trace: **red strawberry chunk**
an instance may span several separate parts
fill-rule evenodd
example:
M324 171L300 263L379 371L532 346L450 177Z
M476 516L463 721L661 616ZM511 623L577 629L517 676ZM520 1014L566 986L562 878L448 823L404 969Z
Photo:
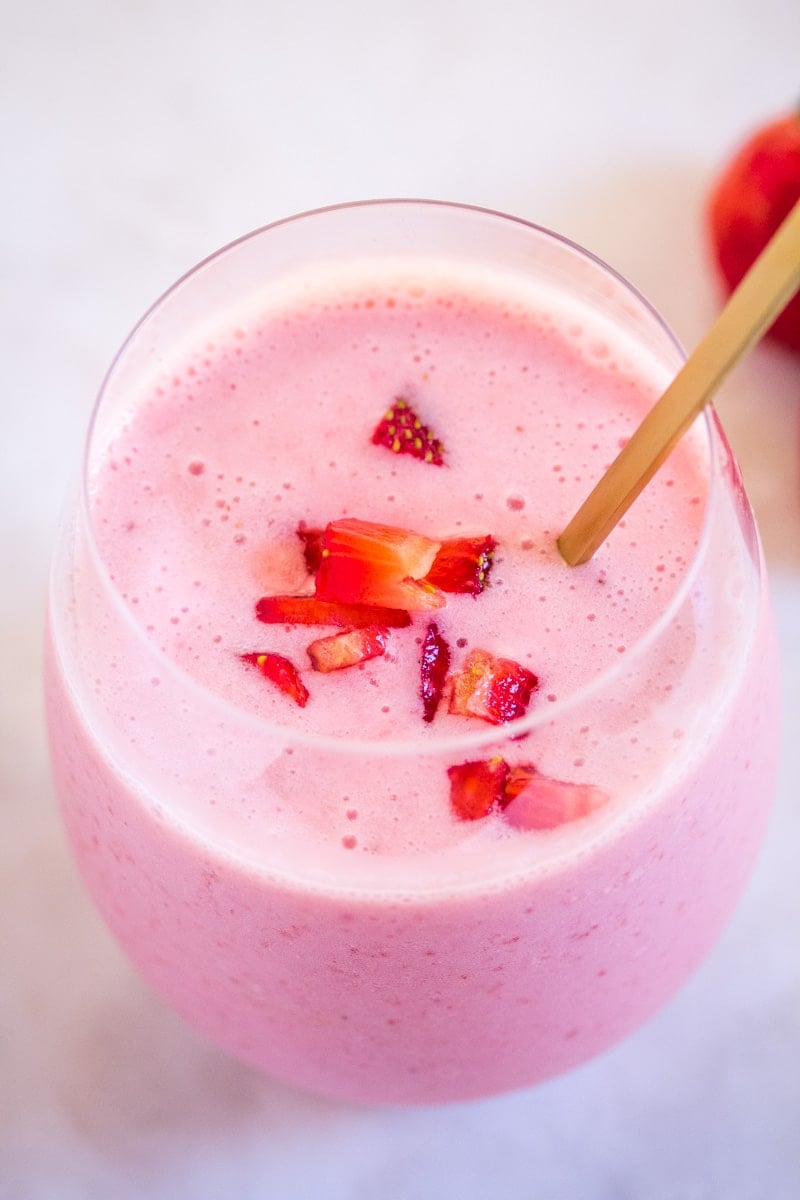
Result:
M384 655L388 638L388 630L375 626L345 631L315 640L306 649L315 670L322 672L330 672L353 666L369 659Z
M504 816L512 826L519 829L536 830L547 830L589 815L607 803L610 796L599 787L592 785L567 782L549 778L532 771L524 782L513 777L516 769L512 768L506 786L506 796L513 792L505 807Z
M449 706L450 713L480 718L494 724L503 724L523 716L527 709L532 693L538 686L537 676L513 660L495 657L484 650L475 649L466 658L463 671L451 676L452 687Z
M421 693L424 721L430 723L433 719L441 699L450 664L450 651L448 643L439 630L435 623L429 623L423 642L420 667L421 683Z
M279 654L271 652L263 653L246 653L241 655L242 661L256 666L263 676L278 687L281 691L292 699L301 707L305 707L310 694L299 676L297 669L290 660Z
M486 585L491 568L496 541L490 534L483 536L448 539L443 541L427 578L428 582L448 593L466 593L475 596L481 593Z
M321 600L313 596L265 596L258 600L256 607L256 615L260 621L269 624L329 625L346 628L361 627L378 624L387 627L404 627L410 625L410 617L407 611L385 607L342 603Z
M505 784L509 770L508 765L503 758L498 756L489 760L470 761L448 768L450 783L450 803L457 817L462 820L475 820L485 817L502 806Z
M297 535L303 544L303 552L306 566L310 574L314 574L318 571L322 555L322 541L325 529L314 527L309 527L302 523L297 528Z
M431 610L444 606L444 594L425 580L442 543L411 531L347 517L326 526L322 547L322 560L317 574L316 597L321 600L352 604L385 606L413 611Z
M440 466L444 461L444 453L442 443L421 420L415 411L404 398L399 397L385 413L372 435L372 444L385 446L396 454L408 454L425 462Z
M509 824L520 830L548 830L588 816L606 804L610 798L604 790L594 785L567 782L546 777L530 762L510 766L501 756L490 759L465 763L448 768L451 789L450 798L453 809L458 817L465 820L477 820L500 810Z

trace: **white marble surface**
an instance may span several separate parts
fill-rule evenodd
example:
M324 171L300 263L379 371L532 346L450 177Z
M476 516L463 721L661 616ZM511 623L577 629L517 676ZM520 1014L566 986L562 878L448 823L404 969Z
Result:
M173 278L209 251L244 231L299 209L365 196L424 195L496 206L562 230L604 255L651 296L689 346L698 338L718 304L702 233L702 201L717 165L744 130L797 101L800 6L796 0L675 0L669 7L615 0L546 4L531 0L371 0L160 3L156 0L0 0L0 263L2 566L0 629L0 1196L4 1200L197 1200L522 1197L660 1200L790 1200L800 1195L800 565L800 358L761 346L739 370L719 401L758 510L772 571L784 661L785 729L780 785L770 834L751 886L719 947L674 1002L644 1029L599 1060L538 1089L475 1104L426 1110L372 1110L336 1104L288 1090L226 1059L162 1007L138 981L95 916L75 875L54 810L41 718L41 632L47 561L62 498L73 475L90 404L108 361L135 318Z

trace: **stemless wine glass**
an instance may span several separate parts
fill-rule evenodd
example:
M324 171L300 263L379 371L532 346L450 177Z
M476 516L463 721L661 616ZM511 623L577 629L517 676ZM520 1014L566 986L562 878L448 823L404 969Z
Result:
M98 533L97 476L142 397L220 329L234 329L272 285L301 297L346 261L379 273L389 263L466 263L466 270L544 282L568 310L601 316L668 379L682 354L657 313L613 271L576 245L521 220L478 209L429 201L383 201L319 210L258 230L203 262L156 303L123 345L103 384L89 431L82 481L57 545L50 592L46 677L52 761L64 819L81 872L104 919L144 977L171 1006L233 1054L294 1085L364 1101L411 1103L462 1100L530 1084L584 1061L636 1027L667 999L711 948L744 886L765 827L777 759L776 653L758 535L735 462L712 409L688 434L706 475L705 510L697 550L659 615L615 663L556 703L537 705L513 724L379 742L349 733L314 733L264 719L178 665L153 638L105 562ZM469 762L514 761L531 752L552 779L572 779L588 744L602 749L593 781L614 802L564 829L496 839L478 828L456 844L367 845L374 806L448 805L449 768ZM278 428L283 417L264 388L264 423ZM235 398L225 396L232 429L238 420Z

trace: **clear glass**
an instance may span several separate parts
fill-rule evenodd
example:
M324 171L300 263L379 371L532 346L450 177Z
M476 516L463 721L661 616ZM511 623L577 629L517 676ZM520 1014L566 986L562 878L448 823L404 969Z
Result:
M517 219L469 207L422 201L384 201L320 210L259 230L201 263L150 309L118 354L101 389L88 437L83 477L57 546L52 576L47 651L47 708L54 773L66 826L82 873L101 914L143 975L170 1005L234 1054L286 1081L328 1094L371 1102L420 1103L460 1100L528 1085L574 1066L628 1033L666 1001L712 946L745 884L761 839L774 786L778 727L776 654L758 535L735 462L712 410L687 435L707 481L698 547L661 611L616 660L571 694L540 705L507 728L474 722L463 730L376 741L355 731L318 733L265 719L187 674L149 635L110 574L98 537L94 481L139 403L196 348L249 319L273 292L301 303L351 263L378 281L388 265L429 275L456 263L463 274L545 286L567 313L592 314L642 356L655 378L668 379L682 359L679 347L652 307L605 264L564 239ZM411 797L447 806L448 767L499 755L513 761L530 744L552 778L572 780L584 760L588 729L603 755L596 782L614 802L566 828L499 839L476 826L457 846L403 842L353 854L356 826L364 849L370 842L369 812ZM282 422L266 388L265 421ZM344 795L349 812L323 821ZM533 596L518 606L523 625ZM271 805L258 808L259 788Z

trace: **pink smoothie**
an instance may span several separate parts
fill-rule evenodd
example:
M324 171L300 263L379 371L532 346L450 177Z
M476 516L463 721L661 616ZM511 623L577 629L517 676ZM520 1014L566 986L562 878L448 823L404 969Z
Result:
M741 890L762 832L774 768L776 732L774 652L751 520L729 452L702 427L692 431L590 565L570 571L559 558L554 539L670 376L658 353L556 288L446 262L413 268L388 260L376 268L330 268L312 286L294 277L209 325L121 387L115 419L97 427L89 461L89 511L94 542L80 522L66 541L53 599L48 684L53 759L68 828L90 889L111 927L142 972L170 1003L235 1054L288 1081L336 1095L395 1103L463 1099L533 1082L582 1061L634 1027L669 996L712 944ZM477 647L521 662L541 681L521 726L510 731L441 709L430 725L421 721L419 646L429 615L390 632L386 656L328 675L313 671L305 647L330 629L262 625L254 613L259 596L313 589L295 530L347 516L408 528L436 539L489 532L498 542L488 588L478 597L452 595L434 617L452 647L454 670ZM547 831L519 830L498 812L478 821L459 820L450 805L447 766L499 754L557 779L600 787L608 800L596 813ZM372 444L370 433L399 394L408 398L445 444L445 465L430 465ZM311 696L303 709L241 661L243 653L275 651L296 662Z

